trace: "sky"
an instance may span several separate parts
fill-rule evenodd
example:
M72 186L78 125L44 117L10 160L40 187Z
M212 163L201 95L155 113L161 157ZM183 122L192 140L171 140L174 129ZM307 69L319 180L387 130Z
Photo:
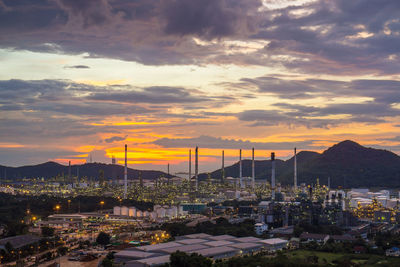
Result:
M0 0L0 165L17 166L35 164L50 161L78 164L86 162L90 154L94 162L110 163L113 156L123 165L124 144L128 145L129 168L166 170L169 162L172 172L187 172L188 150L199 146L201 172L214 170L220 166L221 149L225 150L226 166L238 160L239 149L243 149L244 158L250 158L252 146L256 149L256 159L267 159L272 151L282 160L292 156L294 148L321 152L337 142L350 139L366 146L400 152L400 0L201 0Z

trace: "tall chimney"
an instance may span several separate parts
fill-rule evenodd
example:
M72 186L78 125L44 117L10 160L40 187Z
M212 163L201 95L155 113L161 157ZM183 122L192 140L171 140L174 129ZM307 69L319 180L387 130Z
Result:
M254 148L252 148L252 187L254 190L255 186L255 163Z
M77 166L77 179L78 185L80 183L79 172L79 166Z
M191 177L192 175L191 170L192 172L191 167L191 149L189 149L189 175L188 180L190 184L191 182Z
M243 188L243 184L242 169L242 149L240 149L239 154L239 176L240 188Z
M224 150L222 150L222 162L221 173L222 171L221 176L221 182L223 183L225 181L225 177L224 162Z
M271 195L271 199L274 200L275 200L275 154L273 151L271 154L271 164L272 168L271 179L271 188L272 190Z
M294 150L294 190L297 190L297 152L295 147Z
M198 148L196 145L195 152L195 189L197 192L198 188Z
M127 146L125 143L125 158L124 175L124 199L128 198L127 197Z
M170 184L170 165L168 162L167 167L167 173L168 177L167 178L168 184Z
M72 182L71 181L71 161L69 161L68 177L68 183Z

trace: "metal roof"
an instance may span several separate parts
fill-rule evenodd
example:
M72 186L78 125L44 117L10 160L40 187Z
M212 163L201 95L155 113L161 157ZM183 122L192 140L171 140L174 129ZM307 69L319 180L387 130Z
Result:
M217 247L219 247L227 245L233 244L235 243L228 241L222 240L220 241L212 241L205 243L204 244L208 246Z
M182 246L184 245L176 242L168 242L166 243L161 243L153 245L149 245L138 247L136 248L143 251L154 251L164 249L170 247L175 247Z
M246 249L259 248L263 247L263 244L259 243L245 242L241 243L239 243L228 245L231 247L237 248L240 249Z
M193 245L188 245L177 247L171 247L160 250L162 252L168 253L172 253L178 251L178 250L180 251L189 253L196 252L203 249L209 248L210 247L203 244L195 244Z
M117 258L126 258L137 259L146 258L157 255L158 254L141 251L135 250L124 250L119 252L114 255Z
M192 238L187 238L189 239L184 239L175 241L175 242L187 245L203 243L208 241L210 241L206 239Z
M230 247L225 246L221 246L221 247L208 248L206 249L198 250L196 253L206 257L211 257L219 255L222 255L226 253L234 253L239 251L238 249Z
M244 242L260 242L261 240L260 238L252 237L239 237L241 238L237 238L233 240L229 240L231 241Z
M229 235L220 235L216 236L211 236L207 239L214 240L226 240L235 239L236 237Z

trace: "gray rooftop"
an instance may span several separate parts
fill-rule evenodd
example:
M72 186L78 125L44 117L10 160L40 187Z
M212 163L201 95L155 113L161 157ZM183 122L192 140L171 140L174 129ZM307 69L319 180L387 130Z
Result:
M205 239L193 238L190 238L186 239L178 240L175 242L187 245L203 243L208 241L210 240Z
M177 247L171 247L163 249L160 250L160 252L168 253L172 253L178 251L178 250L183 252L190 253L196 252L199 250L208 248L210 247L203 244L195 244L193 245L188 245Z
M262 240L259 238L253 237L249 236L251 237L242 237L234 239L235 240L231 240L229 241L238 242L259 242Z
M207 239L214 240L226 240L235 239L236 237L229 235L220 235L216 236L211 236Z
M224 246L232 244L234 244L233 242L227 241L221 240L223 241L212 241L205 243L204 244L208 246L217 247Z
M224 246L220 246L222 247L216 247L199 250L196 253L206 257L211 257L227 253L234 253L239 251L238 249L230 247Z
M284 239L276 238L272 238L270 239L266 239L259 241L261 242L268 245L278 245L288 243L288 241Z
M163 264L169 262L170 258L170 255L165 255L163 256L154 257L138 260L132 261L133 264L132 265L136 262L142 263L147 265L150 266L155 266ZM129 262L125 265L128 266L130 265L130 262Z
M259 248L263 247L263 244L261 243L254 243L248 242L244 242L242 243L237 243L229 245L229 247L231 247L241 249L248 249Z
M138 247L137 248L138 250L147 251L155 251L171 247L177 247L182 246L184 245L176 242L168 242L166 243L161 243L153 245L149 245Z

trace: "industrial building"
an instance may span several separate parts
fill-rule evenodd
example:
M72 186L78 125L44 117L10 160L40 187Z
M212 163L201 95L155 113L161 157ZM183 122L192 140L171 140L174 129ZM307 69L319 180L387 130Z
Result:
M242 237L238 238L230 235L223 235L215 236L202 233L198 234L194 234L177 237L175 241L126 249L114 255L116 263L125 264L124 266L134 267L151 266L157 266L169 262L170 254L179 251L187 253L197 253L205 257L213 258L213 260L230 258L235 256L256 253L263 251L273 252L279 250L285 249L288 245L288 241L280 238L266 239L262 239L254 237Z

